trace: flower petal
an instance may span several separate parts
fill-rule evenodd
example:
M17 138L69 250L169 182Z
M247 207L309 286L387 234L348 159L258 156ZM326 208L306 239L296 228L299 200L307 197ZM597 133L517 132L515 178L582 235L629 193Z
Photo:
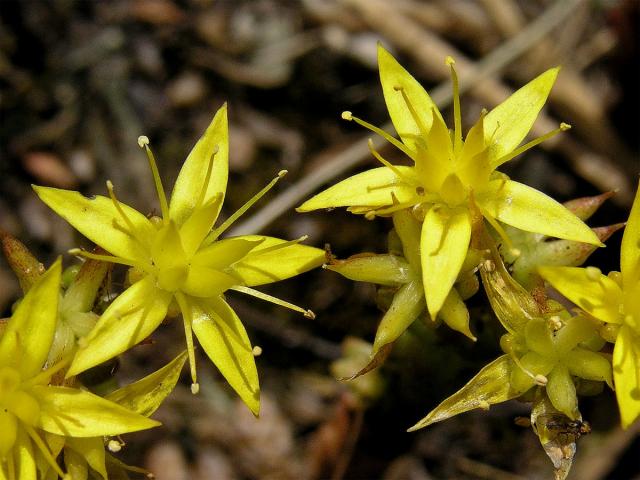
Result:
M554 407L563 413L568 417L572 419L576 419L578 414L578 405L575 385L566 366L559 364L548 375L548 382L546 386L546 391L549 398Z
M87 463L80 454L72 449L66 448L63 453L64 463L67 475L69 475L72 480L88 480L89 476L89 468Z
M242 281L234 276L218 270L207 267L192 265L189 270L187 278L180 290L187 294L196 297L202 297L206 298L219 295L234 285L241 285Z
M620 262L624 285L630 287L640 282L640 183L639 185L631 211L625 229L621 247Z
M402 94L396 87L403 88L411 104L427 131L431 130L432 120L432 111L435 110L437 116L442 118L437 107L426 91L414 77L405 69L396 60L382 45L378 44L378 59L380 79L387 108L395 128L404 143L416 152L416 138L420 136L421 132L403 98Z
M612 372L611 362L605 355L578 347L569 352L564 362L572 375L589 380L606 382L611 387L613 387Z
M515 92L511 96L488 113L484 120L484 129L486 141L489 146L489 154L495 170L501 157L509 153L519 146L530 130L545 102L559 72L559 68L552 68L537 77Z
M539 191L520 183L510 180L499 179L491 181L486 190L477 195L477 202L481 208L483 213L522 230L538 233L554 237L602 246L602 244L595 233L583 222L561 204Z
M22 375L23 379L32 377L40 371L47 358L53 339L57 321L58 303L60 291L61 262L59 258L38 280L31 288L19 304L16 310L9 321L0 340L0 365L16 367Z
M350 206L375 207L391 206L394 202L394 195L399 203L410 202L416 195L415 188L402 181L393 171L386 167L378 167L352 176L332 186L308 200L295 210L299 212L307 212L318 209ZM414 173L413 168L404 166L395 166L397 170L408 177L413 179Z
M189 256L193 255L201 245L203 241L212 228L219 213L222 202L222 196L216 196L205 205L195 208L192 213L182 225L180 228L180 235L185 252Z
M422 227L421 238L421 256L423 283L427 305L431 317L435 319L455 282L462 266L469 246L471 231L471 225L468 210L455 210L444 207L440 208L431 208L427 214Z
M229 383L253 413L257 416L259 412L259 384L257 371L251 345L243 325L231 307L223 300L219 298L212 298L205 301L192 300L191 304L193 331L207 354Z
M239 275L247 286L256 286L271 283L289 278L305 272L321 265L325 259L325 254L324 250L309 246L295 243L279 248L277 247L289 242L278 238L256 235L249 235L238 238L250 241L260 241L260 243L243 258L230 267L235 274Z
M396 340L411 324L425 308L424 299L424 292L421 284L416 280L402 286L394 296L391 306L384 316L377 330L373 346L373 357L384 346Z
M16 478L20 480L37 480L37 471L33 447L30 438L24 429L18 429L14 451L16 471L17 475Z
M104 444L102 438L98 437L84 438L80 439L72 437L66 437L66 446L78 453L85 459L89 466L99 474L103 480L107 480L108 476L106 468L106 458Z
M180 227L193 213L201 196L201 204L207 204L217 195L221 195L221 200L217 207L218 214L226 191L228 175L228 146L229 140L228 131L227 108L226 104L219 109L205 132L193 148L184 163L177 179L171 196L170 207L170 217ZM212 169L208 185L204 185L209 164L215 152ZM200 193L206 188L203 197Z
M264 240L259 239L249 240L244 237L239 237L235 238L230 238L217 241L198 251L191 260L192 265L204 266L216 269L223 269L233 264L243 258L254 248Z
M465 386L445 400L421 420L407 431L414 431L432 424L471 410L479 408L486 409L491 405L501 403L517 397L521 394L511 388L509 379L515 366L512 359L507 355L503 355L481 369Z
M455 288L452 288L449 293L438 316L452 329L461 333L476 342L477 338L471 333L469 322L470 317L469 312L464 302Z
M184 364L187 358L187 353L185 350L175 358L168 364L151 374L135 382L118 389L105 396L105 398L129 410L148 417L156 411L164 400L175 387Z
M629 327L623 326L619 332L614 349L613 356L613 371L616 394L620 411L622 425L625 429L640 417L640 340Z
M596 281L591 278L585 268L573 267L539 267L538 270L541 276L563 295L589 314L602 321L616 324L620 323L619 306L622 300L622 293L615 281L604 275L600 274Z
M4 409L0 409L0 431L3 433L0 436L0 458L4 459L11 451L16 441L18 430L17 418L13 414L8 412ZM0 468L2 468L2 464L0 462Z
M41 411L39 427L48 432L69 437L92 437L110 435L115 435L152 428L160 425L160 423L133 412L115 403L88 392L73 388L48 386L34 386L30 390L40 403Z
M68 378L75 375L114 357L135 345L150 335L162 321L166 315L170 303L173 297L172 293L156 288L154 277L147 276L126 290L118 297L112 303L102 315L95 327L88 336L81 340L82 346L77 352L67 374Z
M136 210L122 203L120 205L129 222L134 226L135 232L124 233L129 228L110 198L102 196L87 198L78 192L46 187L33 186L34 189L42 201L86 237L112 254L127 259L139 259L147 256L150 241L155 235L156 229L145 216Z

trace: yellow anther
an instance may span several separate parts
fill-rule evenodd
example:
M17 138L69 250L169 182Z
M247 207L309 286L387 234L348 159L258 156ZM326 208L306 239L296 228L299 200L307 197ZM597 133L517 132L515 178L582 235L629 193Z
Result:
M288 170L284 169L282 170L280 170L277 174L278 177L281 178L288 174Z
M588 279L592 281L599 281L602 274L601 270L596 267L590 266L585 268L585 272L587 276Z
M559 127L561 131L566 131L571 129L572 128L571 125L564 122L562 122Z
M195 395L199 393L200 389L200 387L199 383L192 383L190 389L191 389L191 393Z
M480 400L478 403L478 407L483 410L488 411L490 408L490 403L485 400Z
M122 450L122 445L119 441L111 439L107 444L107 447L110 452L115 453L116 453Z
M491 272L495 271L496 266L494 262L492 260L488 259L483 262L483 266L484 268L487 272Z
M546 376L539 374L538 374L534 376L534 380L537 386L546 386L548 382L548 380Z
M343 111L341 115L341 117L343 120L352 121L353 119L352 112L350 111Z
M448 66L456 65L454 64L456 63L452 56L447 56L445 60L445 64Z
M144 148L145 146L149 145L150 142L148 137L143 135L138 137L138 146L139 144L140 148Z
M310 319L313 320L316 318L316 314L311 310L309 309L308 308L304 314L305 317Z
M263 351L263 349L259 346L254 346L252 349L252 355L255 357L257 357L261 355Z

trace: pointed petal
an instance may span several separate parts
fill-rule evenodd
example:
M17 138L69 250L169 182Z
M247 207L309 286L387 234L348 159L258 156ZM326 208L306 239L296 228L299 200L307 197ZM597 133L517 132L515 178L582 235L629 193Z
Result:
M402 87L426 130L430 130L432 123L432 113L434 109L438 117L442 118L439 110L426 91L414 77L398 63L396 59L379 43L378 48L378 60L380 79L387 108L395 128L404 143L415 151L415 139L421 135L420 130L406 104L400 91L396 90L396 87Z
M562 365L558 365L548 374L548 382L546 386L546 391L549 398L554 407L563 413L568 417L576 420L578 411L577 408L577 398L575 385L566 366Z
M164 400L174 388L179 378L180 373L187 358L187 352L184 351L165 366L153 373L137 381L110 393L105 398L129 410L148 417L156 411Z
M627 428L640 417L640 340L629 327L623 325L618 335L614 349L613 356L613 370L616 394L620 411L622 426Z
M471 231L471 225L468 210L454 210L443 207L429 209L422 227L421 240L421 257L423 282L428 310L432 318L436 318L457 278L469 247Z
M552 68L537 77L514 93L507 99L486 115L484 122L484 129L486 141L489 146L490 156L494 164L494 169L498 166L497 161L504 155L509 153L519 146L530 130L545 102L559 72L559 68Z
M518 182L500 179L491 181L487 189L478 195L477 202L481 208L482 212L507 224L526 231L538 233L554 237L602 246L596 234L583 222L561 204L539 191Z
M226 104L219 109L205 132L190 152L182 167L172 193L170 204L170 217L180 227L191 216L202 191L206 188L201 204L207 204L217 195L221 195L221 200L217 208L218 214L226 191L228 175L228 146L229 140L228 131L227 108ZM208 186L203 184L206 178L205 173L217 147Z
M474 341L478 340L472 333L470 329L469 322L470 317L469 312L464 302L455 288L452 288L447 297L439 314L440 318L452 329L461 333Z
M35 386L30 390L40 403L41 413L39 427L48 432L64 436L81 437L92 437L110 435L115 435L152 428L161 424L129 410L123 407L91 393L74 388L45 386Z
M524 334L527 348L543 356L547 355L554 351L554 345L552 339L552 333L546 321L541 318L535 318L526 323ZM534 372L538 374L542 372Z
M486 366L461 389L445 400L421 420L407 431L414 431L437 422L442 421L454 416L477 408L488 409L490 405L501 403L517 397L521 394L511 388L509 379L515 366L512 359L507 355L503 355Z
M249 252L263 241L260 237L250 240L245 237L238 237L236 238L230 238L217 241L206 247L198 251L192 259L191 264L194 265L204 266L216 269L223 269L231 265L245 257Z
M326 266L326 269L337 272L347 278L356 281L373 283L381 285L394 286L399 286L409 282L411 273L411 268L407 262L402 258L395 255L386 254L384 255L363 255L351 257L345 260L332 260L332 263Z
M402 286L394 296L391 306L384 316L377 330L373 346L373 357L385 345L389 344L396 340L411 324L425 308L424 299L424 294L422 286L419 281L413 281Z
M89 476L89 471L88 464L80 454L69 448L65 448L63 454L67 476L68 474L72 480L88 480Z
M66 437L66 446L79 454L85 459L89 466L101 476L103 480L107 480L108 478L106 467L106 460L104 444L102 438L99 437L85 438L80 439L72 437Z
M8 323L0 340L0 365L12 366L18 369L23 378L30 378L40 371L47 357L52 343L57 321L58 302L60 289L61 262L59 258L36 282L21 301Z
M180 234L185 252L189 256L193 255L198 249L212 228L220 210L222 202L222 196L216 196L211 201L204 205L194 209L192 213L180 228Z
M241 285L242 281L235 277L229 274L212 268L196 265L192 265L189 269L188 275L186 280L180 290L189 295L196 297L204 297L206 298L219 295L234 285Z
M19 429L17 433L16 443L14 449L15 463L17 475L16 478L20 480L37 480L37 472L33 447L30 439L28 435L23 429Z
M0 409L0 431L3 433L0 436L0 458L4 459L11 451L16 441L18 430L17 418L12 414L8 412L4 409ZM3 466L0 462L0 468Z
M621 248L621 269L624 285L630 287L640 282L640 184L639 184L623 237Z
M201 345L209 357L252 412L257 416L259 412L259 384L257 371L250 341L240 320L230 306L220 298L212 298L205 301L192 301L192 328Z
M597 280L591 279L585 268L573 267L539 267L538 270L541 276L563 295L582 309L598 319L610 323L620 323L619 306L622 301L622 293L615 281L604 275L600 274Z
M147 276L130 287L118 297L112 303L103 314L90 334L82 340L82 346L77 352L67 374L68 378L114 357L135 345L150 335L164 319L173 296L171 293L158 289L155 285L155 278Z
M572 375L589 380L606 382L611 387L613 387L612 372L612 368L610 360L602 354L578 347L571 351L567 356L564 362Z
M411 213L407 210L401 210L393 214L393 223L395 231L399 236L402 247L402 253L416 272L421 272L420 247L421 225Z
M415 188L407 184L390 169L386 167L378 167L352 176L327 189L308 200L295 210L299 212L307 212L318 209L351 206L375 207L390 206L395 202L393 196L401 203L408 202L416 196ZM397 170L410 179L414 177L413 168L404 166L396 166Z
M135 238L123 231L129 228L109 197L97 196L90 198L85 197L78 192L46 187L33 186L34 189L42 201L86 237L112 254L127 259L135 259L146 258L149 246L149 240L153 238L156 232L155 228L145 216L136 210L120 202L123 211L136 230Z
M325 254L324 250L309 246L295 243L281 248L276 248L288 242L278 238L256 235L238 237L250 241L260 241L260 243L243 258L231 267L232 271L241 277L246 286L256 286L271 283L292 277L322 265L325 259Z

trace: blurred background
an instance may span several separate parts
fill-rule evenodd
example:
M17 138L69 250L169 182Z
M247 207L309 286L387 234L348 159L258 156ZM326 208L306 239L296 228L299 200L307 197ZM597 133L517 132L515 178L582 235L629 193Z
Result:
M447 55L453 55L466 93L461 101L465 131L485 108L492 108L511 92L551 66L564 66L549 101L534 130L536 137L565 121L574 128L511 162L504 172L561 200L618 190L589 223L594 227L621 222L627 218L639 174L638 26L640 2L633 0L299 0L214 0L2 1L0 8L0 227L22 240L47 265L71 247L90 245L35 198L30 183L76 189L86 194L106 194L105 180L113 180L120 199L147 213L160 210L145 157L136 142L139 135L149 136L166 187L171 186L188 152L223 102L229 103L231 142L229 187L222 216L228 216L284 168L290 173L240 221L232 233L263 233L291 239L308 233L309 243L322 248L327 243L339 258L363 252L384 252L391 223L383 218L370 222L340 210L297 215L293 208L327 184L376 164L366 149L367 131L339 119L345 109L379 126L388 121L376 67L376 43L381 42L430 90L450 120ZM336 381L328 366L342 357L348 335L371 341L382 312L376 308L374 286L351 282L331 272L319 270L262 290L316 311L316 320L231 292L228 296L262 355L257 359L262 391L262 415L256 421L199 351L200 394L192 397L186 376L156 415L164 427L123 438L128 443L118 458L153 471L159 480L202 479L522 479L551 478L552 468L533 432L514 424L515 417L529 413L529 406L513 401L484 412L471 412L410 435L405 430L497 356L500 330L481 291L469 302L477 343L446 329L434 331L418 324L400 339L386 365L357 384ZM605 391L601 396L581 399L581 411L595 431L580 440L571 479L637 478L638 427L621 432L613 393ZM125 385L164 365L184 348L182 325L171 321L153 334L152 343L138 346L121 358L116 380ZM0 261L0 316L6 316L21 291L5 261ZM619 268L619 232L589 260L604 271ZM356 353L334 375L354 373L365 360ZM392 149L383 150L388 159L402 161Z

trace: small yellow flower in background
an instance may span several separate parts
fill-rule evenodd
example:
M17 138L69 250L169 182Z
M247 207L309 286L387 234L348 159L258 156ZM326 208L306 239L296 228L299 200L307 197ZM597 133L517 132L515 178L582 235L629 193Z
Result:
M287 241L271 237L252 235L218 240L219 236L241 215L274 185L283 172L221 225L212 230L221 209L228 179L228 132L226 104L218 112L185 161L168 202L147 137L140 137L139 145L146 150L159 198L162 216L149 218L117 200L111 183L107 182L109 197L99 196L87 198L77 192L45 187L33 187L40 198L80 232L113 255L96 255L76 250L72 252L85 257L130 266L129 277L133 283L106 310L91 333L82 339L67 376L76 375L125 351L147 337L160 325L172 304L176 303L182 313L194 392L198 391L193 341L194 333L206 353L255 415L259 413L259 382L252 348L243 324L221 294L231 288L293 309L312 317L311 312L250 288L288 278L321 265L324 259L324 250L298 244L302 239Z
M564 296L590 315L606 323L601 332L604 338L615 343L613 355L613 372L616 394L620 410L622 425L626 428L640 417L640 188L639 186L623 236L620 258L620 272L611 272L606 277L595 267L580 268L576 267L541 267L538 272Z
M424 290L429 314L435 319L459 274L469 247L472 229L472 213L476 206L485 219L510 243L498 221L525 230L565 239L601 245L596 235L580 220L563 206L541 192L509 179L495 170L501 165L570 126L563 124L557 129L524 145L519 146L530 130L549 93L558 73L558 68L549 70L527 84L490 112L484 112L463 141L457 78L452 59L447 59L453 77L455 122L453 133L448 130L437 107L424 89L383 47L379 45L378 56L381 83L388 110L400 140L345 111L343 118L354 121L382 136L413 161L413 166L393 166L371 147L372 154L385 166L360 173L345 180L313 197L297 209L302 212L323 208L347 206L350 211L369 217L390 215L395 211L409 209L422 224L420 247Z
M68 478L56 462L57 452L52 451L48 441L51 434L70 440L121 434L155 427L158 423L112 402L85 391L74 388L49 385L53 375L68 366L68 358L53 365L46 365L56 326L60 285L61 265L59 260L33 284L10 319L0 339L0 479L35 479L40 459L60 477Z

